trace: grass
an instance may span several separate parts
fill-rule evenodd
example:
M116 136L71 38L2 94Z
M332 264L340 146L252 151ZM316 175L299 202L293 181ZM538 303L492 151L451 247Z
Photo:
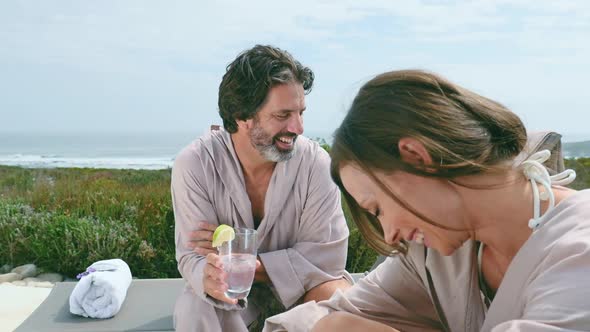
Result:
M174 220L169 189L170 179L170 170L139 170L69 169L29 169L17 167L0 166L0 260L0 264L16 265L34 262L42 269L63 273L71 278L96 260L116 257L120 257L128 262L135 276L142 278L168 278L179 277L174 256ZM368 248L352 221L347 216L350 232L347 267L348 272L363 272L369 269L377 255ZM566 167L576 170L578 177L571 187L577 189L590 188L590 158L566 159Z
M66 169L28 169L17 167L0 166L0 245L0 265L7 263L17 265L34 262L41 270L61 273L72 278L96 260L119 257L126 261L137 278L179 278L174 257L174 220L169 189L170 179L170 170L142 170ZM347 269L351 273L368 271L378 255L366 246L365 242L344 209L350 230ZM590 158L566 160L566 167L576 170L578 177L571 187L577 189L590 188ZM284 310L278 301L262 301L263 313L251 330L259 330L265 318ZM261 289L262 294L270 294L270 290Z
M0 166L0 243L7 244L0 247L0 264L16 265L33 262L43 269L59 272L72 277L96 260L117 257L121 257L129 264L134 275L141 278L170 278L179 277L175 260L174 231L174 218L171 205L170 188L170 170L115 170L70 168L66 169L29 169L17 167ZM347 270L351 272L363 272L371 266L377 255L363 245L359 233L352 228L350 242L356 245L349 248L349 259Z
M178 277L174 255L174 221L169 190L170 170L111 170L89 169L27 169L16 167L0 167L0 200L3 210L18 209L31 210L31 214L0 214L0 228L2 243L11 243L9 246L18 246L13 241L5 242L8 237L5 232L27 236L16 239L23 249L11 252L0 248L0 261L16 264L34 262L43 268L52 269L62 267L56 271L71 276L87 267L87 263L100 258L123 257L128 258L135 276L147 278L168 277ZM43 237L33 234L35 229L27 228L31 224L38 224L39 229L51 233L53 237ZM129 253L123 254L125 250L140 250L139 244L144 251L140 258ZM46 250L26 251L26 247L35 248L42 245ZM55 263L42 254L55 256ZM122 246L119 251L115 250L118 244ZM70 248L70 251L63 252L63 248Z

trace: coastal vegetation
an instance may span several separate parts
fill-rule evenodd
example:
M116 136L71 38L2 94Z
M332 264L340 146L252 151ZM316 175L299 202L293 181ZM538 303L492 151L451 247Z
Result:
M119 257L130 265L133 275L140 278L175 278L179 276L174 255L174 221L170 193L170 170L120 170L67 168L45 169L32 169L16 167L0 166L0 255L0 265L7 263L14 266L26 263L34 263L41 268L73 277L96 260ZM349 222L351 231L347 270L351 272L363 272L369 269L376 259L376 254L365 245L353 224Z
M141 278L179 278L174 255L174 218L172 210L170 192L170 170L121 170L61 168L53 169L33 169L5 166L0 166L0 264L17 265L34 262L39 268L73 277L96 260L119 257L129 264L134 276ZM363 272L368 270L375 261L376 254L368 248L347 214L350 231L347 270L351 272ZM590 188L590 158L566 159L566 167L576 170L578 177L571 187L578 189Z

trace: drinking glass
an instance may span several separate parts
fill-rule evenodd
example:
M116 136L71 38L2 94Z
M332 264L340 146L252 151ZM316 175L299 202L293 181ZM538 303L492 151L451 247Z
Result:
M223 264L223 268L227 275L226 281L228 285L228 289L225 293L226 296L233 299L242 299L248 296L254 277L256 265L257 245L257 231L253 229L241 228L235 228L235 237L232 241L228 241L222 244L218 249L219 254Z

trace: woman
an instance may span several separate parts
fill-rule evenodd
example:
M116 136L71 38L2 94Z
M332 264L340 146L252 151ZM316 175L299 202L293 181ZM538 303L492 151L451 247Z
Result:
M361 88L342 124L336 132L332 149L332 177L341 188L355 222L371 246L381 253L392 256L347 292L334 295L329 301L305 304L267 320L265 331L398 331L590 331L590 287L587 280L590 275L590 190L576 191L562 187L574 180L575 172L567 171L551 177L541 163L550 157L548 150L534 154L522 163L516 161L527 140L527 133L520 119L503 106L432 74L420 71L394 71L377 76Z

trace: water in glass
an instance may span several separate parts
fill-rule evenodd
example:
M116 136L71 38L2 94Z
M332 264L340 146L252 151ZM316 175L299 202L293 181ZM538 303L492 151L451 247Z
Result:
M241 299L248 296L255 275L257 247L257 234L256 230L244 228L235 228L235 239L228 241L218 247L218 252L221 258L224 270L227 274L226 281L228 288L226 292L227 297L235 299Z
M230 254L222 256L221 257L224 269L227 274L227 278L226 281L228 285L228 290L224 293L227 297L235 299L241 299L247 297L251 287L255 273L256 261L256 255L248 254Z

